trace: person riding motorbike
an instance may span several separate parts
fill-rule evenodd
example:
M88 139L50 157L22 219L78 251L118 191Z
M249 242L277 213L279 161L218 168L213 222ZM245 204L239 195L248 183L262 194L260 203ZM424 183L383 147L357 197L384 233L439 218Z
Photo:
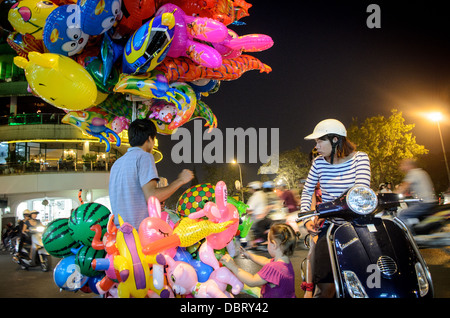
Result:
M408 194L422 200L421 202L412 203L408 207L399 212L397 216L408 226L410 230L414 232L412 225L412 219L417 219L428 214L439 203L435 195L432 180L426 171L418 167L417 162L412 159L404 159L400 164L400 170L406 174L404 179L395 192L405 195Z
M257 222L253 224L253 230L254 238L253 247L257 247L263 245L267 238L267 232L270 228L276 218L276 214L281 211L282 207L282 202L274 192L275 186L274 181L265 181L262 186L266 199L266 205L264 210L262 214L258 216Z
M38 226L42 225L40 221L36 219L39 212L35 210L28 212L28 218L25 219L22 230L24 241L26 243L31 244L32 230L37 228ZM19 250L19 254L21 250L21 248L20 247Z
M311 205L316 186L319 182L322 195L322 202L328 202L337 198L349 188L355 185L364 185L370 187L371 174L369 157L365 152L356 151L356 147L347 137L346 127L339 121L335 119L327 119L318 123L311 134L305 137L306 140L315 140L318 155L312 163L301 197L301 213L314 209ZM327 243L325 237L328 223L316 217L312 220L307 221L304 225L309 233L319 236L311 254L311 265L314 288L314 297L319 298L334 297L335 291Z
M31 242L31 237L27 234L29 233L24 232L25 224L27 221L28 223L31 218L30 211L26 208L23 212L23 219L19 221L18 225L19 231L19 241L16 247L16 251L15 255L18 256L21 252L24 243L30 244Z

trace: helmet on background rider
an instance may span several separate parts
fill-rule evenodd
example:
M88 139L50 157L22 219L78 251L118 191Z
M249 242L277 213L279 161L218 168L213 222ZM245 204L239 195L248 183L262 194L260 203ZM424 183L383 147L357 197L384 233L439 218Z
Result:
M250 188L256 190L260 190L262 187L262 183L259 181L254 181L250 182L247 186L247 188Z
M275 183L272 181L267 181L262 184L262 188L266 190L274 189L275 187Z

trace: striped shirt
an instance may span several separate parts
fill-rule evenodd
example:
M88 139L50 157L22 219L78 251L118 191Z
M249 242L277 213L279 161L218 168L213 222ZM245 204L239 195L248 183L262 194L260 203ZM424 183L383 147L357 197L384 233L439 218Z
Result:
M370 186L371 173L370 168L370 160L366 153L358 151L352 158L345 162L340 164L331 164L325 160L322 156L317 157L313 162L311 167L302 193L301 202L301 211L303 212L311 210L312 197L315 187L319 182L321 190L323 202L328 202L337 198L348 189L356 184Z

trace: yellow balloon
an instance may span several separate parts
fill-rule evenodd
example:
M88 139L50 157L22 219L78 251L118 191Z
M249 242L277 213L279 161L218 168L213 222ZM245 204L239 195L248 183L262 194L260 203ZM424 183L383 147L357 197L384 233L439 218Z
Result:
M8 13L8 20L17 32L23 34L27 33L33 35L37 39L43 39L43 29L48 15L58 6L48 0L21 0L11 7Z
M59 108L70 110L83 110L95 104L97 97L97 89L94 81L88 72L80 65L70 58L58 54L46 53L30 52L27 59L23 57L16 56L13 61L17 66L25 70L25 74L29 85L34 92L45 101Z

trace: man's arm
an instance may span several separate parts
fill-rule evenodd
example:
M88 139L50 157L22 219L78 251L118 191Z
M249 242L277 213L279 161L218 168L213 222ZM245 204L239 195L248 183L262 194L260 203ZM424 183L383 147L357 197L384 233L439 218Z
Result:
M192 180L193 176L192 171L185 169L179 174L178 178L168 185L169 186L158 188L157 185L157 181L154 179L150 181L142 187L143 192L145 196L146 202L152 196L156 197L161 203L166 200L182 186Z

